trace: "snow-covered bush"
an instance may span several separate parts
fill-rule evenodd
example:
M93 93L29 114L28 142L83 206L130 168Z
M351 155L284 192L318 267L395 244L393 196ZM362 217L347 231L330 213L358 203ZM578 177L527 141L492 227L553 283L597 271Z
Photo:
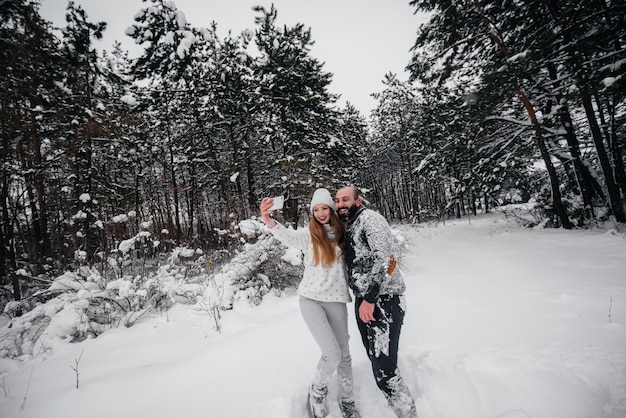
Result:
M502 207L502 211L508 221L511 221L525 227L533 227L546 224L547 220L545 209L538 206L536 200L532 199L526 204L513 204Z
M502 206L513 204L518 204L527 202L529 199L528 191L515 187L510 188L500 189L497 194L496 199L499 205Z
M21 316L15 316L13 312L17 304L7 304L3 313L11 319L0 331L0 357L18 357L24 355L38 355L46 352L57 339L77 341L96 336L107 330L121 325L131 326L144 315L151 312L163 311L176 302L194 302L198 294L203 294L206 277L196 278L186 277L187 267L181 263L163 265L149 276L124 276L118 279L107 281L97 269L84 267L75 272L67 272L56 278L48 289L28 297L30 304L20 303L22 311L26 305L30 309Z
M530 199L526 204L515 204L501 207L507 219L526 227L559 228L561 225L561 220L554 209L551 191L548 186L544 186L537 194L535 198ZM587 228L592 223L597 226L611 220L610 219L607 207L603 205L597 205L593 207L593 217L590 208L585 207L582 197L569 191L564 190L562 196L561 201L570 222L574 227Z
M134 250L143 245L152 245L145 234L121 241L102 269L86 266L56 277L48 288L27 297L19 302L8 303L3 312L8 321L0 330L0 357L12 357L44 355L52 350L56 340L77 341L96 337L109 329L121 326L131 326L146 315L165 311L176 303L195 304L199 311L209 314L215 321L215 328L220 331L220 311L231 308L237 302L258 304L267 293L289 292L296 288L302 275L301 253L284 248L272 236L264 225L254 218L233 226L232 231L222 231L238 246L215 250L210 255L197 248L177 247L165 256L154 258L132 255Z
M282 246L271 234L264 224L254 218L240 222L235 229L240 232L242 245L236 252L231 260L223 266L217 276L224 275L232 285L236 294L232 301L246 300L254 304L260 303L264 295L270 292L279 294L285 291L289 292L295 289L299 283L303 270L301 254Z

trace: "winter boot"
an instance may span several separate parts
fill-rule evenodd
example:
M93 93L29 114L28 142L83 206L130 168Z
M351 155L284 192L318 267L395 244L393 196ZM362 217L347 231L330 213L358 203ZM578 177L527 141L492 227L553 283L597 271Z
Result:
M359 413L353 400L340 400L339 403L343 418L361 418Z
M326 386L320 387L315 386L317 385L312 385L309 392L309 404L311 413L314 418L323 418L327 416L329 412L327 401L327 395L328 391Z
M398 418L418 418L415 402L411 397L407 390L406 392L402 392L402 391L394 396L390 396L385 393L389 405L394 412Z

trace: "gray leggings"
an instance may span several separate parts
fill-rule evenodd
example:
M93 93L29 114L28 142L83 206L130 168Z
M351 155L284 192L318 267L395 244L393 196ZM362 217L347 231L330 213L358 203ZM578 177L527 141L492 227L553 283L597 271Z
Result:
M341 399L348 400L353 400L353 381L351 359L349 348L349 337L347 319L347 310L346 303L336 302L320 302L301 296L299 300L301 312L304 320L322 353L317 368L314 384L319 387L326 387L335 371L338 373L339 393Z

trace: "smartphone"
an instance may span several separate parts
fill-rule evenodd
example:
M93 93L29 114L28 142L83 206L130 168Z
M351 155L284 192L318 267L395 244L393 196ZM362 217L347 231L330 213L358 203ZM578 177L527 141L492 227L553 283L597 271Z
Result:
M275 196L277 197L273 197L273 203L271 207L268 209L273 211L275 210L279 210L283 208L284 202L284 197L282 196Z

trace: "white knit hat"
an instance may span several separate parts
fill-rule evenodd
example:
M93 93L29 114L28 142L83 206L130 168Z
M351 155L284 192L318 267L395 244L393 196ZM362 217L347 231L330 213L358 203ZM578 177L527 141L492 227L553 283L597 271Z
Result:
M315 190L311 201L310 208L311 213L313 213L313 210L316 205L323 204L329 206L334 212L335 208L335 203L330 193L326 188L320 188Z

